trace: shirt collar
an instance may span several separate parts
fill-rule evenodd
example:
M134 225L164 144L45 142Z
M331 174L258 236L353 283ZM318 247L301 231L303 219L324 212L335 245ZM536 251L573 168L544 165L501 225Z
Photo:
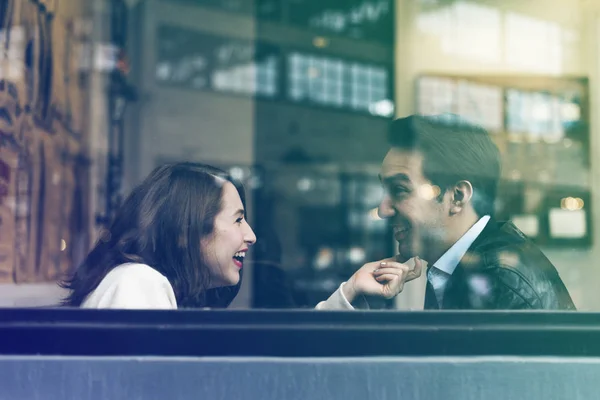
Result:
M433 264L434 267L450 275L452 275L458 264L469 248L481 233L490 219L489 214L481 218L449 249Z

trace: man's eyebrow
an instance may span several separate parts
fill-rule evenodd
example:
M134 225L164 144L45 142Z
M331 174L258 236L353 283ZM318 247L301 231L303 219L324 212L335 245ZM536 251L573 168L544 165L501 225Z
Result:
M244 216L245 214L245 213L244 209L238 209L238 211L237 209L233 215L236 216Z
M382 183L387 185L401 181L399 182L411 183L411 181L407 174L402 173L398 173L387 177L382 177L379 173L379 178Z

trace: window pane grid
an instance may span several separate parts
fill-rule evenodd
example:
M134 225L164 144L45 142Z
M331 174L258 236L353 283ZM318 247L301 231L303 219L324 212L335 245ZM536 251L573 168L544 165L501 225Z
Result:
M294 101L306 101L320 105L342 107L360 111L370 110L373 105L380 101L388 101L387 72L383 67L373 66L355 62L350 62L331 57L310 55L298 53L292 53L289 57L289 71L288 82L290 86L288 90L290 99Z

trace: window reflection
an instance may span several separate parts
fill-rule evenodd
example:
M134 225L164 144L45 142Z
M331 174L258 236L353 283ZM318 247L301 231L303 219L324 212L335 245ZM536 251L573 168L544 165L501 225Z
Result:
M509 66L516 69L557 74L562 72L563 52L563 31L558 24L508 12L505 17L505 34L506 40L505 49Z
M501 13L497 8L465 1L457 1L447 5L441 5L434 4L431 10L427 7L428 3L425 4L417 20L417 27L424 33L437 36L439 38L442 51L446 53L485 62L497 62L501 60L502 49L501 45L502 41L501 31L502 25Z
M188 86L195 89L211 90L220 92L253 95L269 98L277 97L278 93L277 81L279 76L279 55L276 47L260 43L255 44L250 41L223 37L167 26L161 26L158 31L158 60L156 68L156 78L160 83Z
M433 2L422 2L416 25L421 33L435 37L439 42L440 50L445 54L497 66L510 70L552 74L561 74L564 70L564 63L573 61L566 58L574 53L571 48L578 45L578 35L575 30L564 27L557 23L488 5L468 1L446 2Z
M331 57L292 51L288 53L285 71L281 63L281 48L261 42L255 43L237 39L221 37L162 25L158 31L159 44L156 78L160 83L226 93L253 95L264 98L277 98L285 89L291 102L347 109L383 117L391 117L394 110L390 89L389 68ZM280 87L282 74L287 76L287 88Z
M358 111L369 112L374 115L389 117L393 114L393 104L390 100L389 90L388 73L385 68L354 62L349 62L338 58L310 55L294 52L288 57L290 66L289 79L289 97L295 102L311 102L319 104L353 109Z
M418 86L419 93L418 104L419 113L430 115L441 114L457 114L493 132L499 132L503 127L503 93L500 87L488 84L482 84L463 79L455 79L440 77L427 76L419 79Z
M589 310L594 295L581 295L587 270L595 265L593 177L597 175L591 143L596 128L595 89L584 75L596 68L597 51L582 45L597 42L586 8L557 1L502 4L478 1L304 0L189 0L119 3L129 14L127 35L118 24L127 20L111 3L101 11L76 0L58 12L55 2L24 1L0 6L0 137L1 282L49 281L70 268L88 250L87 237L108 221L102 207L107 197L116 198L136 185L160 159L183 159L225 165L230 175L245 182L251 200L248 215L260 238L255 251L255 287L242 306L311 307L325 298L365 262L392 255L396 246L388 223L377 215L377 207L384 194L377 175L387 146L385 135L390 118L414 113L437 116L438 121L453 122L459 116L488 130L501 153L503 168L498 199L494 206L499 218L509 219L546 251L569 286ZM121 80L151 93L152 102L141 101L124 111ZM422 200L434 201L441 191L438 185L421 185L417 190ZM484 280L469 281L474 293L487 291ZM382 301L371 308L393 307L393 301ZM571 268L571 254L584 267ZM423 292L413 296L422 307ZM102 19L108 27L93 25Z
M276 170L269 170L263 191L279 201L268 201L267 205L257 204L260 219L257 226L259 247L262 229L265 225L264 220L268 221L269 231L277 232L281 241L282 257L281 267L288 274L296 308L312 307L328 296L357 269L366 262L386 256L392 249L392 240L386 221L379 219L374 211L383 193L375 173L354 172L361 169L375 171L375 165L366 165L362 168L347 170L334 165L323 164L301 167L279 165ZM375 308L393 307L393 302L373 298L371 306ZM266 286L255 285L255 291L263 290Z
M387 0L339 0L324 2L317 0L287 0L290 22L301 26L305 26L315 30L344 36L355 39L386 41L390 41L390 34L393 30L393 1Z

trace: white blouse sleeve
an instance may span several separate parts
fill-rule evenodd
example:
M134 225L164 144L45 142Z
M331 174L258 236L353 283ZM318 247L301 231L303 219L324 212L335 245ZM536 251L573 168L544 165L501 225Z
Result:
M337 290L326 300L319 303L315 308L318 310L354 310L354 307L348 301L345 297L343 293L342 289L345 283L344 281Z

